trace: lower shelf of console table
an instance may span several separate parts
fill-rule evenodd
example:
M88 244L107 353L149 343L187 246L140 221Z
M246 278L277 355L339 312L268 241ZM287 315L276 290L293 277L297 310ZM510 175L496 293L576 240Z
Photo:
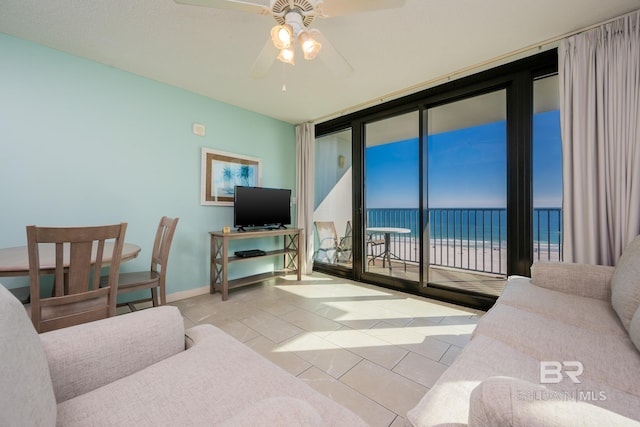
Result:
M300 260L302 260L302 252L304 235L301 229L280 229L276 230L256 230L240 232L236 231L227 233L219 232L210 232L211 247L210 276L210 293L215 293L218 289L222 294L222 300L228 300L228 290L266 280L275 277L293 273L297 273L297 279L301 280ZM234 240L267 238L280 236L284 239L282 249L268 251L264 254L246 258L229 255L229 242ZM228 280L229 263L241 263L271 257L283 257L283 269Z

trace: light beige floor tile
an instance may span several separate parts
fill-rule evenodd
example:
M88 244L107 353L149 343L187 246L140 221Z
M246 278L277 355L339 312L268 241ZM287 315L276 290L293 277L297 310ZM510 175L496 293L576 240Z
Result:
M387 369L391 369L409 352L406 349L393 345L386 341L360 331L346 328L333 332L324 338L329 341Z
M455 360L462 351L464 349L455 345L451 345L447 351L442 357L439 361L441 363L445 365L450 366Z
M352 315L352 314L326 304L324 304L314 311L314 313L324 317L352 329L367 329L379 322L379 319L372 318Z
M464 325L440 325L426 324L420 321L420 319L415 319L409 326L410 329L417 333L437 339L460 347L464 347L468 343L472 333L475 328L476 324Z
M294 310L296 310L296 306L290 304L282 300L275 300L275 301L268 299L253 299L250 303L259 309L275 316L281 316Z
M185 330L186 330L196 325L193 322L187 318L183 317L184 326Z
M364 360L357 365L340 379L344 383L399 415L406 416L407 411L414 407L424 395L427 390L427 388L396 373L383 368L371 362Z
M313 332L318 335L327 335L332 332L341 328L342 325L317 314L299 309L294 309L294 310L280 316L280 318L308 332Z
M361 357L334 344L313 333L303 333L281 344L276 351L281 352L293 352L297 355L333 377L339 378L361 361Z
M230 320L215 324L221 329L241 342L245 342L260 336L258 332L250 328L243 323L237 320Z
M318 369L314 367L297 376L302 380L321 393L348 408L357 414L373 427L386 427L390 425L396 416L396 414L337 380Z
M383 298L387 298L391 296L389 292L382 288L367 287L360 283L355 283L345 279L331 278L331 280L314 283L304 282L300 284L291 284L286 286L286 291L299 296L314 300L315 299L342 301L354 301L366 299Z
M372 303L381 305L390 310L392 310L403 314L410 318L422 318L433 323L439 323L442 319L442 311L438 305L432 303L425 299L419 300L405 296L400 298L375 301Z
M245 343L245 344L263 356L282 368L294 375L298 375L311 367L311 364L307 362L292 352L277 352L277 344L262 336L259 336Z
M446 325L476 325L479 319L476 315L461 315L459 316L445 316L439 324Z
M182 304L178 301L171 303L171 305L177 305L184 317L187 317L195 323L214 323L224 320L238 320L251 314L255 309L239 301L221 301L219 295L213 295L207 294L187 299L187 304Z
M279 343L299 334L303 332L303 330L270 314L263 312L257 312L241 320L245 325L255 330L270 340L276 343Z
M436 361L440 360L450 346L448 343L430 337L426 337L409 327L405 328L399 328L383 320L373 327L363 332L377 337L392 344L399 346L407 350L415 352Z
M361 300L346 301L344 300L325 303L329 306L332 307L342 314L332 320L339 322L359 320L384 320L398 326L406 326L413 320L413 316L397 311L388 309L378 301L368 298Z
M431 388L448 367L445 365L432 360L416 353L410 352L407 356L394 367L393 371L405 377L426 387Z

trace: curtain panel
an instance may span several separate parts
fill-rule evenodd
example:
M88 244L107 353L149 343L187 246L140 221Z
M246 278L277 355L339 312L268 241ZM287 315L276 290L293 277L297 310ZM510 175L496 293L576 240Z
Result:
M296 188L297 200L296 223L298 228L304 229L304 236L303 259L298 262L303 274L310 274L313 266L314 241L313 230L314 192L314 154L315 128L312 123L304 123L296 126Z
M612 22L563 40L559 47L560 109L563 156L563 259L568 262L615 265L625 247L640 231L640 10Z

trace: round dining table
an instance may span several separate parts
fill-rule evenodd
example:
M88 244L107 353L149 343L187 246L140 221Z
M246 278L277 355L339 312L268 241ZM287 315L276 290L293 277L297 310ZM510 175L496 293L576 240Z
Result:
M391 227L367 227L366 229L367 233L380 233L384 234L384 252L377 256L381 256L383 261L383 269L385 265L385 258L388 263L390 271L392 267L391 261L392 259L400 261L404 264L404 268L406 272L406 262L400 257L390 251L390 244L391 238L390 236L392 233L397 234L406 234L411 232L411 230L407 228Z
M0 249L0 277L29 276L29 259L27 246L18 246ZM55 269L55 244L41 244L39 253L41 269L39 270L44 274L53 274ZM121 263L131 260L137 257L141 250L141 246L124 242L121 259ZM111 260L110 254L112 253L113 242L106 242L104 250L103 267L108 266ZM29 297L28 288L10 289L23 303L28 301ZM62 261L66 267L68 267L69 257L66 250ZM94 246L93 259L95 263L95 257L96 249Z

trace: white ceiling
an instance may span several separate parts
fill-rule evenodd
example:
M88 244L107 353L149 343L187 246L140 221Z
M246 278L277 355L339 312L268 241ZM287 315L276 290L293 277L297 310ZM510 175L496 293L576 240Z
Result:
M417 88L423 84L510 53L595 24L639 8L640 0L407 0L404 8L369 12L326 19L317 19L312 26L321 30L353 67L355 71L345 78L334 78L321 61L297 59L295 66L288 66L276 61L266 76L257 80L250 77L252 65L267 39L274 22L272 18L229 10L221 10L177 4L170 0L0 0L0 32L38 43L291 123L322 119L387 99L408 88ZM288 89L282 92L283 81Z

